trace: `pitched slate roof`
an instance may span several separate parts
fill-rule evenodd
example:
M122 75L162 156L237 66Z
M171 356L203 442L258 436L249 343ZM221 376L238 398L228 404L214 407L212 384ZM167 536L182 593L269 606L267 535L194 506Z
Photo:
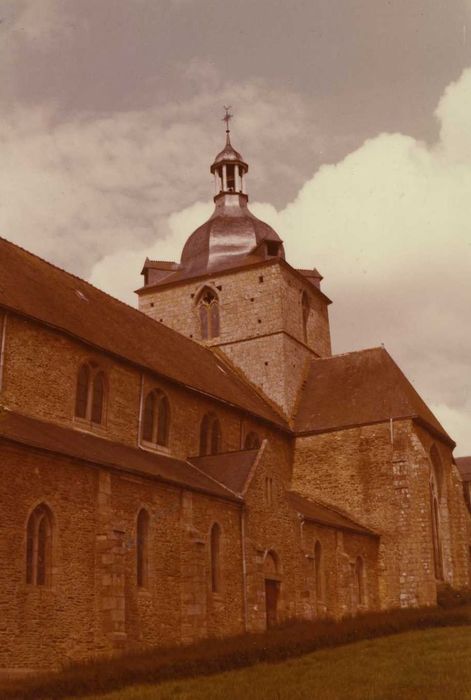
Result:
M377 536L374 531L361 525L349 517L344 515L332 508L304 497L296 492L292 491L287 494L290 505L304 519L334 528L341 529L362 534Z
M259 453L259 448L250 450L244 450L213 455L189 458L189 461L206 474L224 485L236 494L243 494L246 484Z
M471 481L471 456L464 456L466 457L455 458L455 462L457 466L462 477L463 481Z
M285 425L283 418L252 386L208 349L150 318L141 312L117 300L77 277L62 270L0 237L0 305L62 330L90 344L185 385L239 407L279 425Z
M238 500L231 491L194 467L189 462L147 450L126 446L80 430L64 427L0 408L0 436L16 443L81 460L86 462L136 474L231 500Z
M294 428L296 432L325 432L332 430L400 418L414 418L425 424L449 443L454 446L453 442L439 422L384 348L375 348L321 359L313 359L299 397L297 413L294 419Z

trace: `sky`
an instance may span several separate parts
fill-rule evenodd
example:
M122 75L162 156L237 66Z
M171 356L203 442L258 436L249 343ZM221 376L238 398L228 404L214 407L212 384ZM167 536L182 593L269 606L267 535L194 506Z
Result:
M210 163L224 143L223 105L233 105L232 138L250 166L248 182L251 211L274 226L284 241L288 259L294 266L318 268L324 276L323 289L334 302L330 308L334 353L384 345L457 443L455 456L471 454L471 0L236 0L0 0L0 234L134 305L144 257L178 260L184 240L212 213Z

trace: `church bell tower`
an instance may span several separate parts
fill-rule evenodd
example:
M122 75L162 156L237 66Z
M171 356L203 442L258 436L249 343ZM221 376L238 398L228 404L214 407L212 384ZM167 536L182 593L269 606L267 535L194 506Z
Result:
M226 142L210 167L215 189L213 215L189 236L183 248L180 262L146 260L143 267L144 285L137 292L141 311L194 340L213 348L219 348L235 366L289 417L292 411L310 359L331 355L328 309L330 301L320 289L321 276L316 270L294 269L286 261L282 239L274 229L253 215L249 210L245 182L248 166L240 153L233 148L230 137L230 108L225 108Z

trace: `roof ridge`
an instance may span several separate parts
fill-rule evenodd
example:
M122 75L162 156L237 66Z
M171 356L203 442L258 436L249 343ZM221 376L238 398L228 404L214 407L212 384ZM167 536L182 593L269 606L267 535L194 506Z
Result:
M195 465L187 459L185 462L187 464L193 469L199 473L204 475L204 476L220 486L226 490L230 493L238 498L241 498L241 495L234 491L224 484L216 479L212 476L206 473L206 472Z
M315 362L326 360L330 360L355 354L358 354L378 350L383 351L391 357L388 352L386 348L382 345L378 346L374 346L367 348L359 349L341 353L334 354L329 356L319 357L312 357L311 360Z

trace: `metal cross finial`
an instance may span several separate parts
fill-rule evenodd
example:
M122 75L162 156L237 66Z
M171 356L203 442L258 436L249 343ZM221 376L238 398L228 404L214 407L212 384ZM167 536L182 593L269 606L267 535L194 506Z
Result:
M222 120L226 122L226 133L227 133L231 132L229 127L230 121L233 117L233 113L232 115L230 111L231 110L231 106L224 106L225 114Z

